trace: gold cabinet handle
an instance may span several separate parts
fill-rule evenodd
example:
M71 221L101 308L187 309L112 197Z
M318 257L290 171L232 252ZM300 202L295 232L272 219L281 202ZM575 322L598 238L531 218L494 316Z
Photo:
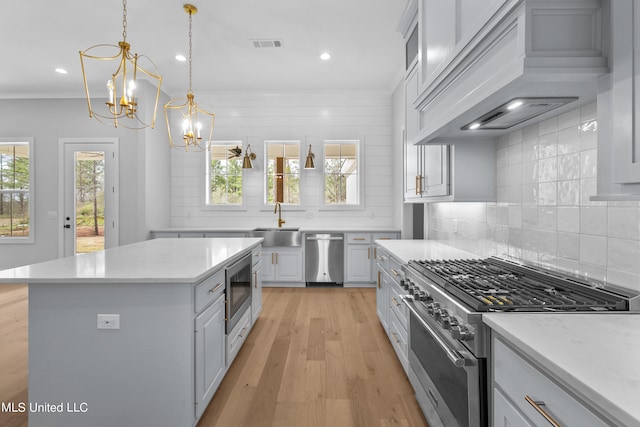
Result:
M369 246L368 251L368 259L371 259L371 249Z
M541 401L534 401L531 397L527 395L525 399L538 413L544 417L546 421L550 424L555 427L562 427L559 423L540 406L545 406L545 403Z
M272 264L275 264L274 259L274 257L275 253L272 253Z
M390 269L393 275L395 276L399 276L399 273L394 269Z
M391 302L397 307L399 305L396 299L394 298L396 297L391 297Z
M254 276L254 288L257 288L258 281L257 278L257 271L255 271L253 272Z
M382 283L381 277L381 273L382 272L378 271L378 288L381 289L381 281Z
M416 195L419 195L419 175L416 175L415 180L415 191Z
M213 287L214 288L209 289L208 293L215 293L218 289L224 285L224 283L220 282L222 283L218 283L217 286Z
M367 240L363 237L354 237L353 240L356 241L362 241Z
M239 335L239 337L242 337L240 338L244 337L244 334L248 328L249 327L244 327L241 331Z
M395 332L391 332L391 336L392 335L394 339L397 344L401 342L400 341L398 338L396 333Z
M278 253L275 254L276 256L275 260L276 258L276 264L278 264Z

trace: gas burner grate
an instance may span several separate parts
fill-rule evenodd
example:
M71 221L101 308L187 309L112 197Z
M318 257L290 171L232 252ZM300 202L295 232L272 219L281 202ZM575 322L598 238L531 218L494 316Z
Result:
M412 261L408 264L421 274L463 301L477 311L581 311L604 310L627 310L627 301L617 296L572 279L550 274L545 271L495 258L488 259Z

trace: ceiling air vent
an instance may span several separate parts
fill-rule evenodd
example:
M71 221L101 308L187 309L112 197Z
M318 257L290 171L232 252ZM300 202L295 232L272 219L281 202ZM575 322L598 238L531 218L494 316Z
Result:
M283 44L281 39L258 39L260 40L253 39L255 40L251 40L255 48L280 48L284 45Z
M492 110L461 128L463 130L474 130L478 129L495 130L502 130L510 128L554 109L565 105L578 99L578 97L522 97L513 99Z

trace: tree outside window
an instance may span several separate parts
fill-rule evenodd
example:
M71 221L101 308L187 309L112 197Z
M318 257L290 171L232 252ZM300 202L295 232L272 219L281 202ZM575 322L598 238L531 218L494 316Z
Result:
M243 203L242 190L243 181L242 170L242 156L236 154L238 149L242 148L242 142L238 141L232 142L214 142L211 146L210 151L210 162L208 182L209 184L209 197L208 204L217 206L234 205L240 205Z
M30 180L31 176L30 159L30 149L29 142L0 142L0 237L29 237L31 233L30 212Z
M300 141L266 141L266 148L267 155L266 162L266 204L272 204L278 202L289 204L300 204Z
M328 205L355 205L359 204L360 195L359 194L359 180L358 141L331 141L324 144L324 203Z

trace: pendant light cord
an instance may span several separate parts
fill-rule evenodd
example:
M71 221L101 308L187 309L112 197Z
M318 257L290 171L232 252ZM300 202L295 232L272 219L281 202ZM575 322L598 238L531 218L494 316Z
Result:
M123 0L123 41L126 42L126 38L127 34L126 30L127 26L127 1L125 0Z
M192 13L193 12L189 11L189 93L192 93Z

